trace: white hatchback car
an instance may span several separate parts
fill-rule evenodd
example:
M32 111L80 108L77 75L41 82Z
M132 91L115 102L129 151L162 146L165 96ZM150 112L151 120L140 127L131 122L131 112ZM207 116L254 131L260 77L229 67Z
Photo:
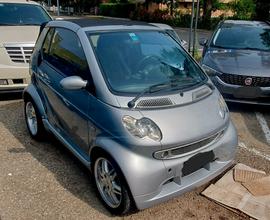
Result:
M23 0L0 0L0 76L0 93L20 92L25 88L30 81L29 68L29 62L37 37L38 37L41 24L52 20L50 16L42 6L35 2Z

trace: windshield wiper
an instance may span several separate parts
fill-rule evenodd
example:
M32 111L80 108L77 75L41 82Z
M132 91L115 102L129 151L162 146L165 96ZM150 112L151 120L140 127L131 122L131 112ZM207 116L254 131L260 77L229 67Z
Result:
M211 44L213 45L210 45L216 48L225 49L233 49L231 48L218 45Z
M245 48L241 48L239 49L246 50L252 50L259 51L257 50L262 51L269 51L269 49L267 50L268 49L263 49L251 47L243 47Z
M12 23L0 23L0 26L40 26L40 24L35 23L37 24L30 23L32 24L28 23L30 24L26 23L16 23L18 24Z
M34 23L22 23L18 24L18 26L40 26L40 24Z
M0 23L0 26L17 26L17 24L13 24L5 23Z
M167 88L172 86L172 81L170 80L163 83L160 83L152 85L153 86L148 87L141 92L136 95L132 100L128 102L128 106L129 108L133 108L134 107L137 100L144 95L148 93L151 93L158 92L164 89L168 89ZM153 90L154 89L156 90Z

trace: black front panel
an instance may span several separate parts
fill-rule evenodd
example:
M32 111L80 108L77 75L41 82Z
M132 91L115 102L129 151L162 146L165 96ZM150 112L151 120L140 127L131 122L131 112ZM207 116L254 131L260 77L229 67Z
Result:
M189 159L188 161L184 162L184 165L182 171L182 175L183 177L188 175L202 168L206 165L211 162L215 159L213 151L208 152L202 153L197 154Z

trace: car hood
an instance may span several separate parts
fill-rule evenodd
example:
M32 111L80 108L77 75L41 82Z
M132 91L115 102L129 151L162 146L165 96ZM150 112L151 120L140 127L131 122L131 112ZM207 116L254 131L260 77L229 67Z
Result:
M0 26L0 47L3 47L5 43L6 44L11 44L16 43L14 44L23 43L35 43L37 38L39 34L40 26Z
M270 77L270 52L264 51L250 50L222 49L211 49L207 51L203 60L203 64L205 64L209 66L222 73L228 73L242 75L261 76Z
M155 122L159 127L162 133L162 138L161 143L163 149L189 144L203 139L208 137L221 131L225 128L229 120L229 113L224 120L219 114L219 106L218 101L220 94L216 89L210 96L199 101L185 105L172 108L168 108L155 110L141 110L141 114L145 117L149 118Z

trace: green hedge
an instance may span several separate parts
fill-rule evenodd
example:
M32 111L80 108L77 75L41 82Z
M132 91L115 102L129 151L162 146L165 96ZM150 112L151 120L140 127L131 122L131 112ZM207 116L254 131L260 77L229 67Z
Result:
M130 18L134 20L139 20L149 22L165 23L172 26L177 27L183 27L190 28L191 16L190 14L183 14L177 13L176 12L174 16L169 15L168 11L159 10L159 9L155 10L154 12L150 13L144 8L138 8L130 14ZM213 18L207 22L203 22L201 18L198 21L198 28L203 29L214 29L220 21L224 19L222 16L221 17Z
M130 13L135 10L135 6L137 6L133 3L103 3L99 5L99 12L101 15L115 17L129 17Z

